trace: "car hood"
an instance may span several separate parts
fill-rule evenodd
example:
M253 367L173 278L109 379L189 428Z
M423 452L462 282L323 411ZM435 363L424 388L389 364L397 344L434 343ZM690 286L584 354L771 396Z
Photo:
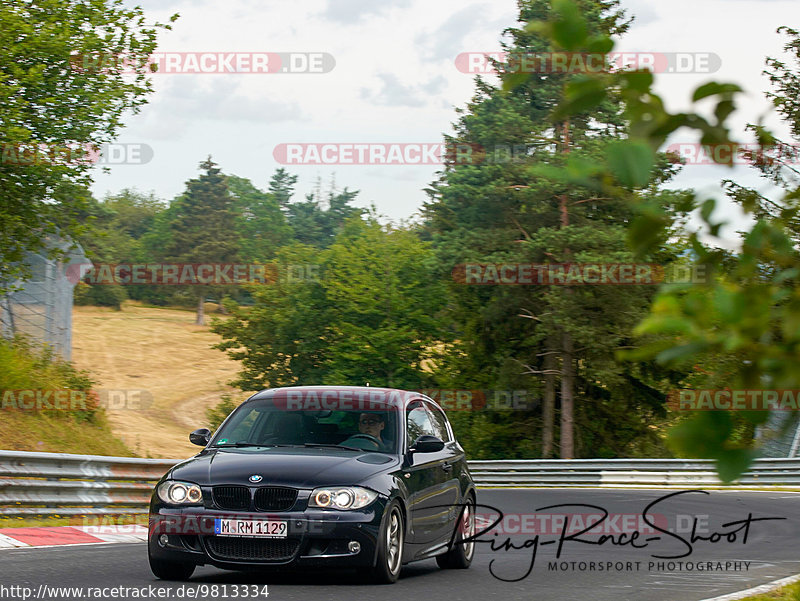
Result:
M275 485L299 488L314 488L318 486L345 485L356 485L377 473L390 469L400 463L398 458L386 454L365 452L358 453L327 448L321 449L296 448L246 449L209 449L172 469L172 479L189 481L201 485L236 484L254 486ZM254 484L249 481L251 475L262 475L262 480Z

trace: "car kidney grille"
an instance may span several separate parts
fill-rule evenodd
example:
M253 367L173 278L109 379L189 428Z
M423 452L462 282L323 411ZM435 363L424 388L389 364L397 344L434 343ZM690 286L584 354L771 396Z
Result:
M240 486L218 486L213 488L213 492L214 500L217 506L223 509L230 510L246 510L250 508L251 493L248 487Z
M209 536L205 540L209 553L219 559L242 561L286 561L292 558L296 553L300 543L300 539L286 539L236 538Z
M255 503L255 508L259 511L284 511L289 509L294 505L297 495L297 491L291 488L275 487L263 487L256 490L254 499Z

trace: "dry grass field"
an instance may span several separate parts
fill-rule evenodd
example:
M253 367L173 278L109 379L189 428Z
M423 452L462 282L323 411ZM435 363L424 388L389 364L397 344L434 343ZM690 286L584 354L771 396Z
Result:
M128 300L121 311L89 306L73 308L73 341L72 360L77 367L89 371L96 382L96 388L127 391L144 390L152 395L153 403L148 407L108 408L108 417L114 434L138 455L145 457L184 458L194 454L200 449L188 442L188 434L191 430L205 426L205 410L219 402L221 393L230 392L236 400L244 400L247 395L225 385L237 374L240 365L221 351L210 348L221 339L204 327L194 325L194 312L180 310L144 307Z

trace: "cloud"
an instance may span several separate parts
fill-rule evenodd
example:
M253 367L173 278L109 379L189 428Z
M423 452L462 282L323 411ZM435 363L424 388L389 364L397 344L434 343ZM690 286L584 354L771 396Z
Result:
M628 17L632 16L635 18L633 26L638 27L658 21L659 15L652 5L652 0L624 0L622 7L627 13Z
M447 80L442 74L414 87L405 85L392 73L377 73L382 85L378 90L371 90L367 88L361 88L361 98L374 104L386 106L410 106L415 107L426 106L430 100L433 100L432 96L442 91L447 85Z
M369 17L378 16L394 8L408 8L411 4L411 0L329 0L327 7L321 15L326 19L349 25L354 24Z
M141 7L145 12L148 15L156 11L160 11L173 10L186 4L186 0L124 0L123 4L127 7L130 8L137 6ZM195 0L195 1L191 8L198 8L206 3L201 0Z
M155 95L154 101L149 104L143 113L146 117L141 124L153 138L166 139L178 136L198 123L205 121L225 121L229 122L248 121L259 123L272 123L305 119L304 114L297 103L284 102L273 100L267 97L252 97L241 92L240 85L232 85L228 77L220 75L213 78L191 75L171 76L171 81Z
M361 98L377 105L392 106L423 107L427 105L429 101L433 100L432 96L442 91L447 84L447 79L441 75L435 77L415 87L404 85L393 73L379 73L378 77L382 83L381 87L376 91L365 88L361 88Z
M472 4L453 14L434 30L418 34L415 39L416 44L426 49L425 57L435 59L453 59L460 53L466 51L482 51L491 49L479 48L467 48L467 39L474 31L496 30L498 36L503 28L511 25L504 19L487 20L486 15L490 13L488 5L482 4Z

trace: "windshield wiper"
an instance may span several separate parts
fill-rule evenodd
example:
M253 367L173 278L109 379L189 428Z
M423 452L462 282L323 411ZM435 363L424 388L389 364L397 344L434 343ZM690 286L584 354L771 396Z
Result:
M353 447L337 444L315 443L306 443L302 446L315 448L319 447L330 448L337 448L355 451L363 452L364 449Z
M239 442L235 443L230 443L216 444L209 448L235 448L258 447L287 447L298 446L296 445L281 444L269 443L260 443Z

